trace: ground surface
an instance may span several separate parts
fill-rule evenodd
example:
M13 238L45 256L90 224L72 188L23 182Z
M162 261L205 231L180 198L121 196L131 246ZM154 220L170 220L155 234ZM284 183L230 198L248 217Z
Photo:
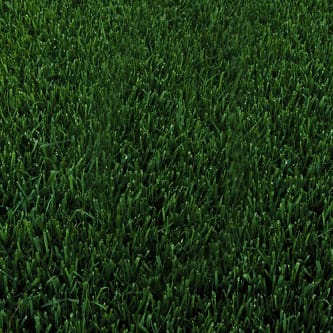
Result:
M234 1L210 0L74 1L0 1L0 332L328 332L333 326L332 308L333 302L333 168L333 102L333 6L331 1Z

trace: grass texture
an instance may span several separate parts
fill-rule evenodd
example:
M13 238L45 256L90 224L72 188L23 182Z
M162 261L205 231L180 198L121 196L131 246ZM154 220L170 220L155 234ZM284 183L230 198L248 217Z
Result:
M0 332L209 332L329 332L333 326L333 42L333 4L326 0L264 1L198 0L80 1L14 0L0 2Z

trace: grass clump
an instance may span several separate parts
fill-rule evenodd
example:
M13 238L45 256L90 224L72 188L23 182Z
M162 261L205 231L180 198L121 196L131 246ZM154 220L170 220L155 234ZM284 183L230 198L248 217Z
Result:
M332 328L333 206L332 36L333 8L329 1L190 1L58 1L33 0L0 2L0 332L327 332Z

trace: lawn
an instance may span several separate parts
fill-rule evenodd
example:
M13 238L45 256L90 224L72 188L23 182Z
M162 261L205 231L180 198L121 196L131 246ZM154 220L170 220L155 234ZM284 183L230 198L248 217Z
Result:
M58 0L0 1L0 332L171 332L238 332L330 332L333 324L333 2L325 0L266 1L206 0Z

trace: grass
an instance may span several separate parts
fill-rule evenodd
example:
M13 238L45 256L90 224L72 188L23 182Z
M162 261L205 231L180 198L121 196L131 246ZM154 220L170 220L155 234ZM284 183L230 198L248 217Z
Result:
M0 3L0 332L329 332L333 326L333 163L333 7L330 1L247 1L203 0L81 1L13 0Z

